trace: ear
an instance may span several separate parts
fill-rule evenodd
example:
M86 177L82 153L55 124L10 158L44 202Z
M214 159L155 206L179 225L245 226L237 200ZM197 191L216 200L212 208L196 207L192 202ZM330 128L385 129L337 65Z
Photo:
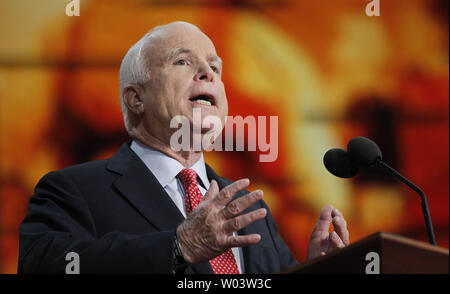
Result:
M123 100L124 103L129 110L136 115L141 115L144 111L144 105L141 94L144 92L144 89L140 86L136 84L130 84L125 87L122 92Z

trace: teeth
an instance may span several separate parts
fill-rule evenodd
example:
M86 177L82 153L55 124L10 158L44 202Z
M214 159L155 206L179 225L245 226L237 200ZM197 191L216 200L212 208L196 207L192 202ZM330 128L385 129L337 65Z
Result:
M200 100L196 100L195 102L205 105L210 106L212 105L210 101L205 101L207 100L198 99Z

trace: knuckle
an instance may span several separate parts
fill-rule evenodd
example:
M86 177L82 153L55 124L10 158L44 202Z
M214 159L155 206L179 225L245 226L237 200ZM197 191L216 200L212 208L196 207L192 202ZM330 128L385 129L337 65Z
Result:
M237 217L233 219L232 225L233 229L237 230L238 229L240 228L241 222L240 218L238 217Z
M238 236L233 235L231 236L230 237L229 242L232 247L234 247L238 245L239 241L240 240L236 237Z
M251 196L251 201L255 202L259 200L260 198L259 194L255 193L252 193Z
M239 213L239 207L238 203L234 202L231 202L228 206L228 212L232 214L232 215L236 215L235 214Z
M224 202L229 201L227 200L231 197L229 196L230 192L226 189L225 189L221 191L218 197L220 202Z
M232 192L228 189L224 189L223 192L224 198L229 199L232 197Z

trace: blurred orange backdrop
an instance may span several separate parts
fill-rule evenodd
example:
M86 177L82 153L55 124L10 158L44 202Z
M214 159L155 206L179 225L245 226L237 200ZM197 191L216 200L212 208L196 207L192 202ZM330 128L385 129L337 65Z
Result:
M274 163L259 163L257 152L208 152L205 159L218 173L233 180L243 177L251 178L253 189L262 188L282 235L299 261L305 260L308 241L320 209L328 203L338 207L347 218L352 242L378 231L385 231L425 241L427 237L419 197L392 178L359 176L350 180L336 178L326 171L322 163L323 154L330 148L345 146L349 139L358 135L370 137L382 147L385 160L424 190L428 198L438 245L448 248L449 226L449 61L448 0L380 0L381 15L370 17L365 14L366 0L324 0L320 1L266 0L173 0L169 1L145 0L80 0L80 16L69 17L65 13L66 0L2 0L0 7L0 273L17 273L18 228L27 210L27 203L38 180L47 172L70 165L111 156L127 138L123 124L119 101L118 69L122 58L130 46L154 26L177 20L190 22L200 27L213 41L224 62L223 78L230 107L229 115L279 116L279 156Z

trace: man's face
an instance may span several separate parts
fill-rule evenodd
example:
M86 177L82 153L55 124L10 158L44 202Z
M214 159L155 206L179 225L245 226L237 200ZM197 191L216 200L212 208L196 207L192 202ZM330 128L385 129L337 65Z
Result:
M192 129L193 123L193 108L200 108L202 119L209 115L217 116L223 123L228 111L227 101L223 83L221 79L222 69L221 59L217 55L212 41L197 28L184 24L173 24L155 33L155 39L151 41L145 50L148 63L150 79L144 86L144 93L142 99L144 103L144 126L147 132L165 143L170 142L170 135L177 130L170 128L170 122L175 116L180 115L187 117ZM202 129L204 134L209 129Z

